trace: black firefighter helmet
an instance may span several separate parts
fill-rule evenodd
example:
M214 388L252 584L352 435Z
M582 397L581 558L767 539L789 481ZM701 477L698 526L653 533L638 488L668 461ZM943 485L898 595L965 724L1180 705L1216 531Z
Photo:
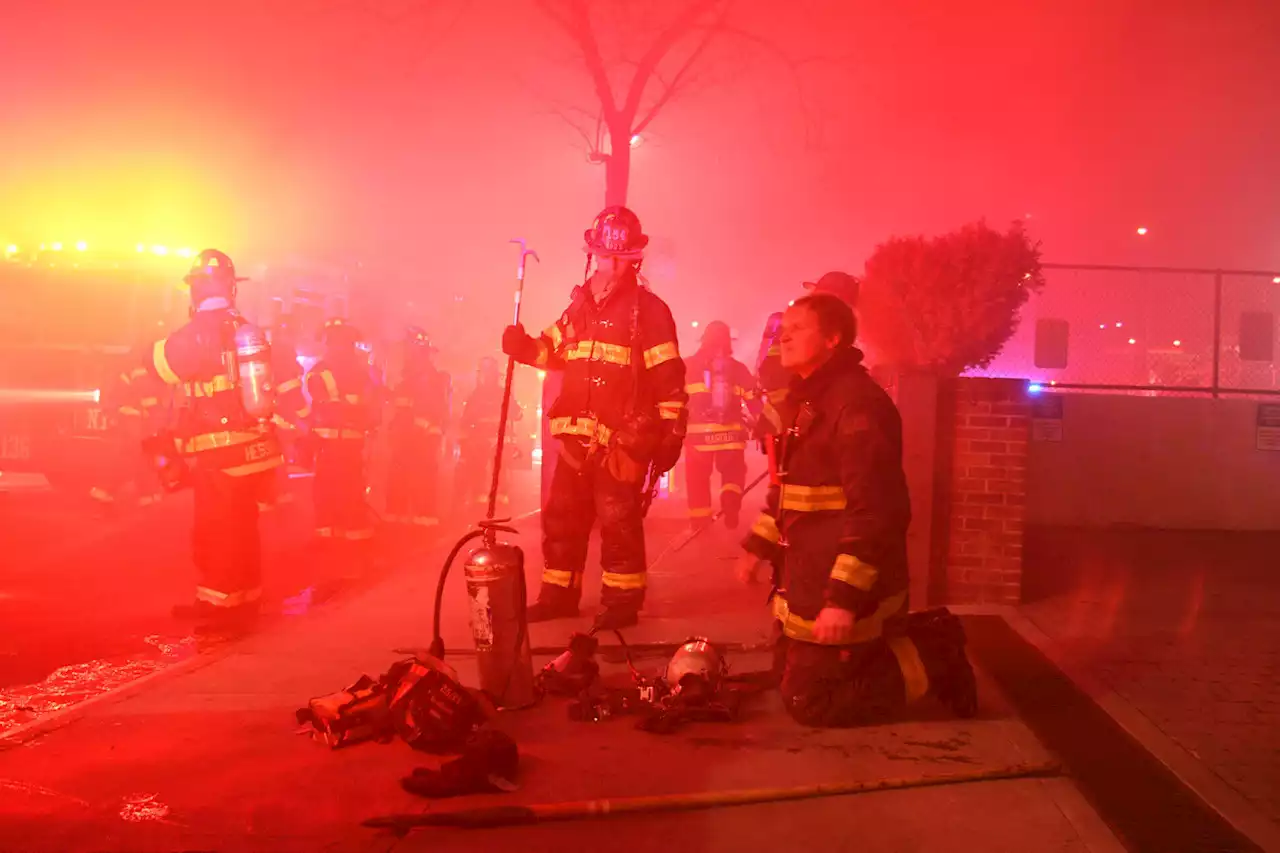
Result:
M591 255L640 259L650 238L642 232L640 221L634 212L624 206L616 205L607 207L597 215L591 228L584 232L584 251Z
M225 298L234 304L238 282L248 280L236 275L234 264L229 256L223 252L215 249L201 250L194 260L183 281L189 286L192 304L197 306L206 299L215 298Z
M320 341L326 348L335 349L353 349L361 342L362 337L358 328L344 318L334 317L325 321L323 328L320 333Z

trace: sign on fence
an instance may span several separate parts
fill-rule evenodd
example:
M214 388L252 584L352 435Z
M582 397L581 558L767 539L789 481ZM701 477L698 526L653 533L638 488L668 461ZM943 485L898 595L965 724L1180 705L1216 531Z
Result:
M1063 438L1063 397L1055 394L1046 394L1032 399L1032 442L1061 442Z
M1256 449L1266 451L1280 451L1280 404L1264 404L1258 404L1256 432Z

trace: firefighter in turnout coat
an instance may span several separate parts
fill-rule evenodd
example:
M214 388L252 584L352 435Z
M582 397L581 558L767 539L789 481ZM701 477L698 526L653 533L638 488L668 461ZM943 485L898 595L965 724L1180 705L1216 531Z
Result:
M853 346L857 325L849 305L828 293L798 299L785 314L780 339L780 362L795 375L781 410L784 433L779 439L777 480L770 490L767 505L744 543L747 552L739 564L739 576L749 580L758 558L769 561L775 569L772 608L778 629L782 695L789 713L800 723L817 726L851 726L890 718L906 704L931 693L960 716L972 715L976 707L976 691L959 620L944 609L908 615L907 531L911 510L902 463L901 419L895 405L861 365L862 353Z
M528 612L530 622L577 615L591 529L598 520L601 526L602 606L595 625L601 629L634 625L645 597L646 563L643 518L656 476L674 467L681 451L687 419L684 364L679 353L674 321L667 305L639 281L639 270L647 240L634 213L622 206L604 209L584 236L589 264L597 258L596 271L573 293L571 304L558 320L535 338L518 326L507 327L503 341L504 352L523 363L563 372L561 392L549 411L550 431L560 442L559 456L543 512L544 569L540 594Z
M414 326L407 330L403 374L393 396L394 410L390 424L391 459L388 474L386 502L387 521L417 530L433 528L439 524L437 501L440 460L444 433L448 425L451 402L451 381L449 375L435 367L432 360L436 351L424 329Z
M316 453L313 483L313 496L316 532L321 539L337 543L356 561L368 558L367 546L374 534L371 516L366 501L365 457L367 436L378 424L380 412L378 391L366 356L357 346L360 340L360 332L343 318L333 318L326 322L323 332L325 355L306 376L305 385L312 402L311 433Z
M169 385L184 385L188 401L180 413L176 435L190 464L190 480L194 494L193 557L197 572L195 604L175 608L176 615L196 617L199 630L242 630L256 617L261 590L259 501L271 495L276 468L284 462L271 420L269 356L265 334L251 326L234 309L238 279L230 257L216 250L205 250L197 257L185 280L191 290L192 314L189 322L153 346L146 363L149 374ZM236 366L247 361L236 349L246 333L259 335L267 388L255 387Z
M712 475L717 467L721 475L720 506L728 528L737 528L746 478L745 450L748 438L747 416L758 417L760 412L755 391L755 381L746 365L732 357L732 331L724 322L713 321L705 328L700 349L688 359L686 392L689 396L689 421L685 460L690 521L694 528L704 526L712 515Z

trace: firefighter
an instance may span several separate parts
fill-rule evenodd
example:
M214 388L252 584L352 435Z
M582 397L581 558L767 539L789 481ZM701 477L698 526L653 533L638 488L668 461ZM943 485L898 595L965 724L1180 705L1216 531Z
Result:
M685 458L690 522L695 529L706 525L712 514L711 480L714 469L718 468L721 476L720 505L727 527L734 530L738 524L746 476L745 450L748 437L746 415L759 416L754 380L748 367L732 356L732 334L728 324L714 320L705 327L699 350L687 361L689 421Z
M271 335L271 348L273 379L275 383L275 411L273 419L286 463L278 469L274 503L264 503L262 510L269 511L282 504L292 504L296 499L289 474L303 470L301 462L311 409L303 390L303 372L297 358L297 344L290 316L282 315Z
M144 360L155 340L147 340L146 345L134 348L127 368L107 384L101 400L103 411L112 413L107 422L103 457L95 466L94 484L89 491L89 496L100 509L111 514L121 505L123 495L131 483L135 489L135 499L140 507L157 501L158 483L140 447L159 409L164 385L143 366L131 366Z
M218 250L203 250L184 279L190 290L192 319L169 336L154 344L147 359L148 373L170 385L184 384L187 398L178 421L177 432L183 452L191 463L190 480L194 494L193 556L197 572L196 602L175 608L175 615L194 617L200 623L196 631L236 631L249 627L257 614L261 588L259 499L272 490L275 469L284 462L270 417L269 380L247 378L243 367L251 362L237 353L237 345L247 334L260 336L262 348L266 339L236 312L235 302L238 279L231 258Z
M963 717L976 711L975 678L964 651L964 632L957 618L944 609L908 615L907 531L910 507L902 459L902 427L897 407L862 366L862 352L855 347L856 321L849 305L831 293L818 293L800 299L785 313L780 340L780 361L794 376L781 411L785 430L779 441L779 483L771 488L766 509L746 539L738 576L748 580L758 558L774 564L773 612L778 628L782 695L791 717L808 726L848 726L883 720L899 712L905 704L930 693Z
M564 372L561 390L549 413L551 433L560 440L559 455L543 513L544 570L539 598L529 609L529 622L577 615L590 532L597 519L601 524L602 611L597 617L596 628L605 629L634 625L645 597L646 565L643 517L657 476L672 468L680 456L687 419L684 363L679 354L675 325L669 307L637 279L648 239L633 211L616 205L601 212L584 236L589 269L594 258L596 271L573 294L571 303L559 319L534 339L519 326L507 327L503 342L504 351L522 363Z
M503 379L497 360L486 356L481 360L477 373L476 385L464 404L460 420L459 457L454 490L459 500L459 506L480 511L486 510L491 484L497 428L500 419L503 390ZM511 426L524 416L520 408L513 399L509 407L507 440L511 440ZM510 505L509 492L505 481L500 481L497 501L499 508Z
M345 543L342 547L356 564L364 562L369 556L366 545L373 537L373 527L366 500L365 455L368 434L379 424L378 389L370 370L368 358L359 347L360 332L343 318L332 318L325 323L322 335L325 353L305 377L305 386L312 405L311 428L315 451L313 493L316 534L323 540Z
M451 401L451 381L448 374L436 368L432 360L437 352L425 331L415 326L407 330L404 363L401 380L394 392L394 412L390 425L390 456L386 500L387 521L408 526L412 529L433 527L439 524L437 498L440 458L444 432L448 424Z

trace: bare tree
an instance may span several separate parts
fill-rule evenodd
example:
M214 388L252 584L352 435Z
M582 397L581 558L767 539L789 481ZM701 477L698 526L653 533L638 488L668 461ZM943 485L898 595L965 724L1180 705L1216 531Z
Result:
M554 112L569 123L587 144L589 159L605 166L605 205L625 204L628 196L633 145L675 98L708 78L708 49L717 42L735 38L763 48L797 72L798 66L766 39L733 25L736 0L678 0L671 2L612 0L608 3L593 3L588 0L536 0L537 7L571 40L582 69L586 71L597 102L596 109L560 105ZM605 55L601 34L611 26L620 31L618 56ZM637 52L636 33L644 35L647 42Z

